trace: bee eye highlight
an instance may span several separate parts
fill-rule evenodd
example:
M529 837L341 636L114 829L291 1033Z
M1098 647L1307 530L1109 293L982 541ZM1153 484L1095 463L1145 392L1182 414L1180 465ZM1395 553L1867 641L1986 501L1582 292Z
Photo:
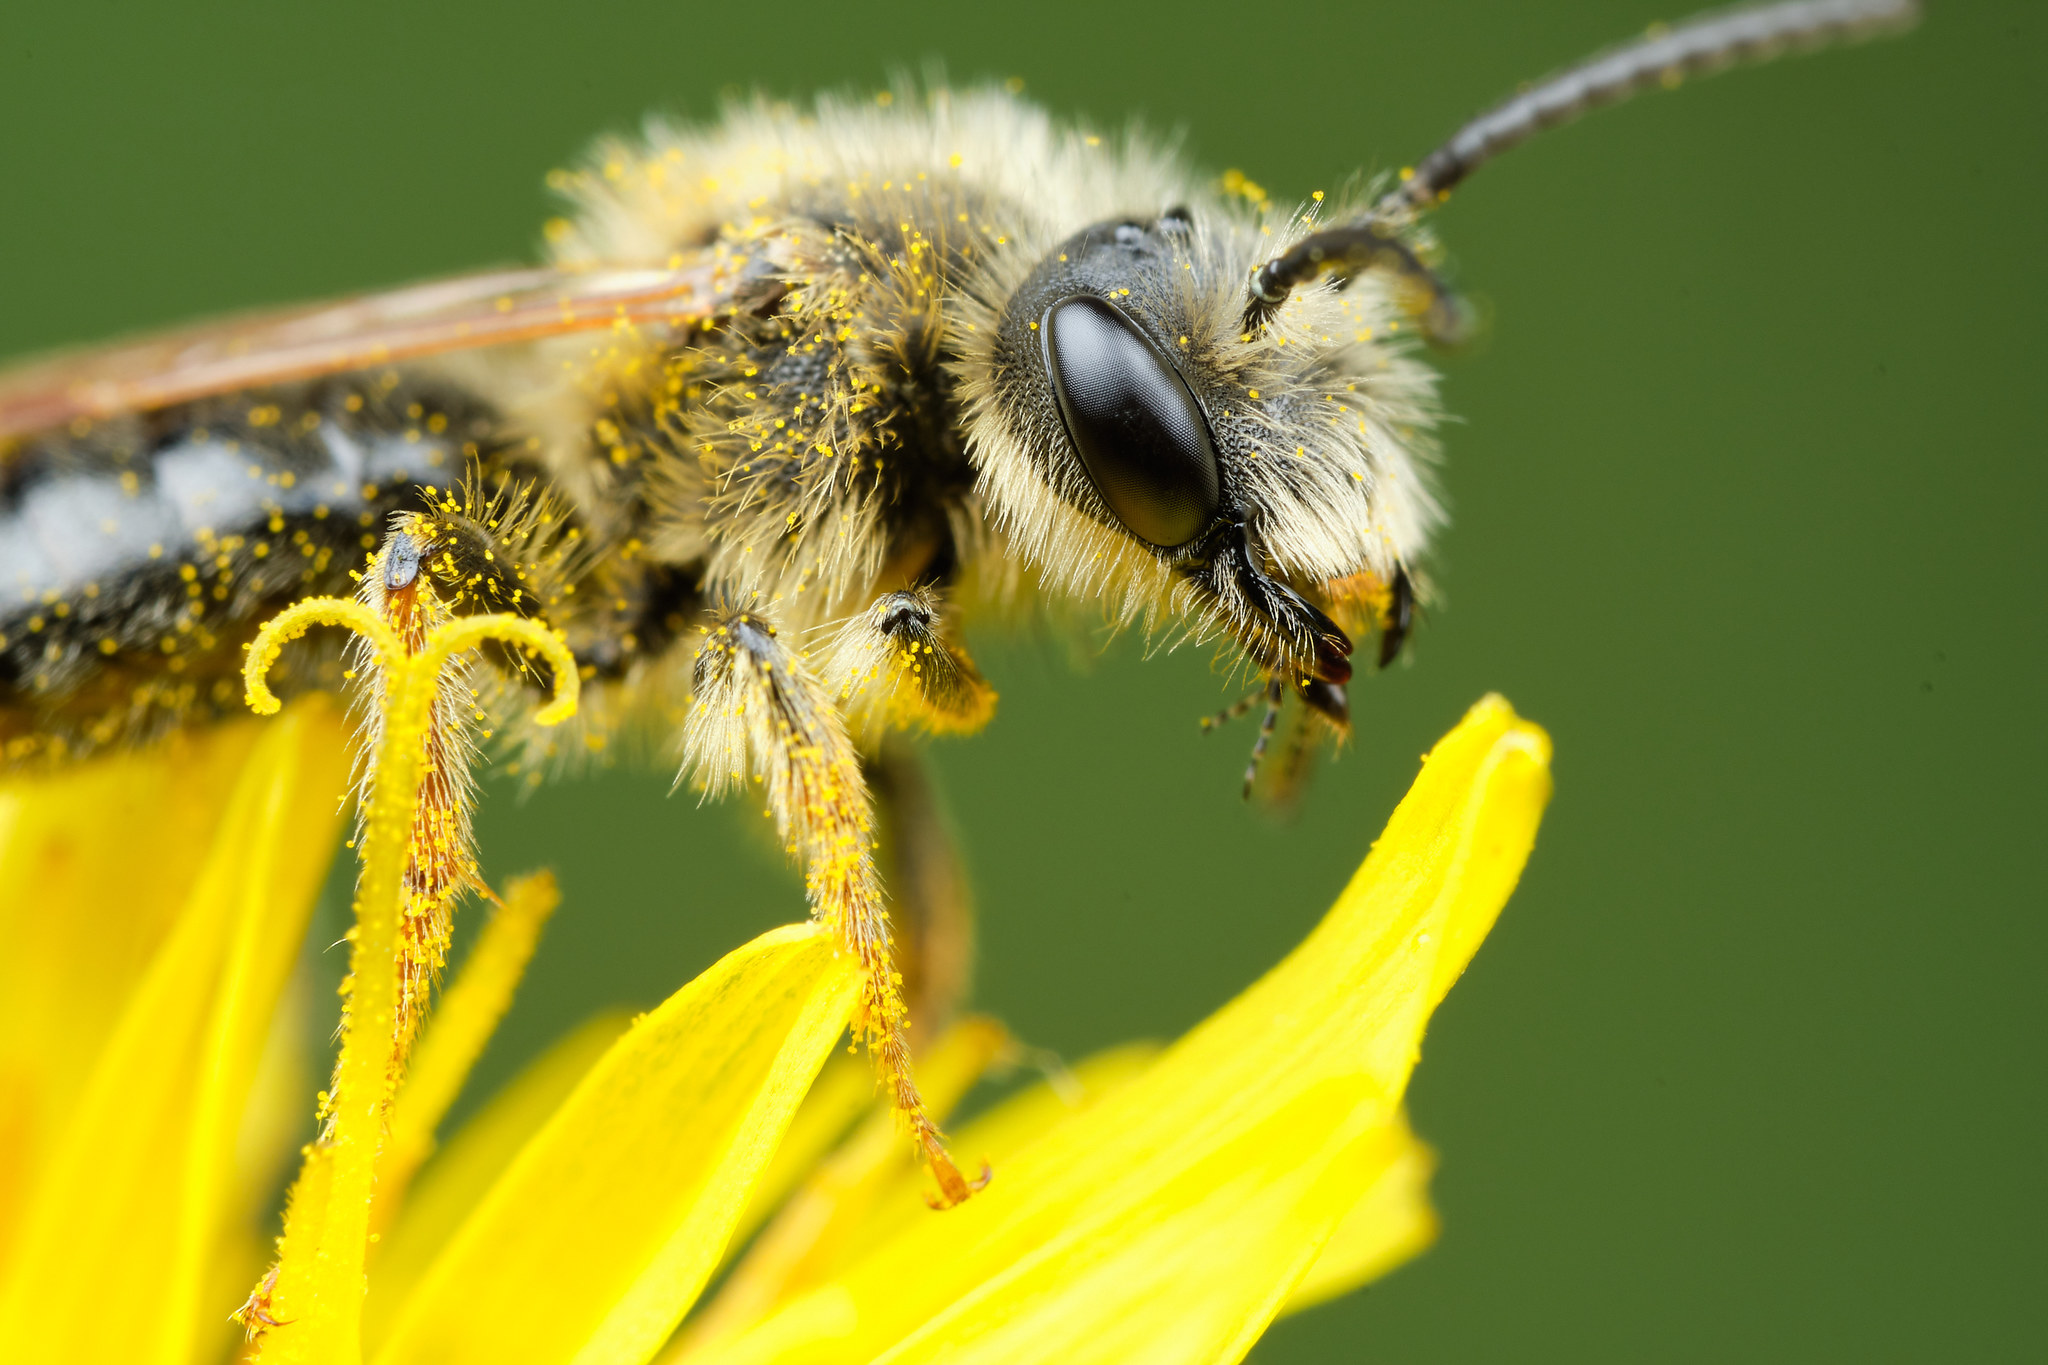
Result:
M1041 324L1045 359L1070 441L1109 510L1136 536L1161 548L1178 547L1197 537L1215 516L1221 496L1218 463L1207 421L1181 375L1121 310L1093 295L1073 295L1048 308Z

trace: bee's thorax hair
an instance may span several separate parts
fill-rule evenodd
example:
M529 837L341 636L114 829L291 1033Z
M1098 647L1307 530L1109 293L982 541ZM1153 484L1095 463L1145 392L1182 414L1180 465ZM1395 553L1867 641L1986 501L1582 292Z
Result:
M1259 633L1212 567L1226 541L1262 575L1312 596L1322 582L1362 573L1385 579L1422 555L1441 515L1428 481L1434 378L1408 351L1399 307L1378 284L1304 290L1255 334L1242 328L1244 282L1258 261L1309 225L1200 175L1140 133L1106 140L1001 92L904 91L877 102L826 97L808 111L761 101L735 107L708 129L653 123L641 139L604 142L585 168L557 180L576 206L555 247L563 262L658 263L692 251L715 250L759 275L736 314L688 345L597 360L639 382L595 386L612 406L590 422L613 461L645 470L632 488L647 510L639 537L656 560L696 570L708 592L772 608L798 627L842 619L885 591L938 581L974 610L1036 583L1049 603L1105 610L1114 622L1175 623L1257 647ZM1224 493L1214 533L1168 550L1137 540L1106 507L1062 428L1031 333L1045 302L1078 291L1109 297L1178 366L1214 434ZM1301 662L1292 650L1254 651L1259 667Z

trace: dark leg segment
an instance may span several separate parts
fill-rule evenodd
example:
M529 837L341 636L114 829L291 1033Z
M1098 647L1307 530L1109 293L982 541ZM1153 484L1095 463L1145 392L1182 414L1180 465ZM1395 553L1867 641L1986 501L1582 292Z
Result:
M910 1018L922 1040L935 1040L951 1022L970 991L974 956L974 919L968 883L921 752L898 736L885 737L877 755L863 759L877 814L877 860L884 882L891 890L889 913L895 929L896 956Z

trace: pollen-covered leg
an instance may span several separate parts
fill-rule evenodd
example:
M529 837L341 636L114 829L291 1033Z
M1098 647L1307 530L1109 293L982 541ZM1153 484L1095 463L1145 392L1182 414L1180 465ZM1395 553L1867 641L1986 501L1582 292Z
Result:
M530 619L495 612L437 623L414 645L400 635L392 593L404 593L418 576L417 546L402 523L372 567L375 604L320 596L294 604L265 625L250 646L244 664L245 699L258 714L275 714L281 706L266 677L285 645L319 625L342 625L372 643L376 694L374 782L365 795L359 841L362 865L351 937L349 1003L322 1139L303 1149L304 1163L292 1188L276 1267L237 1316L250 1328L284 1328L291 1334L275 1358L310 1359L330 1343L345 1356L357 1355L365 1255L376 1238L369 1225L403 1056L394 1052L394 1038L403 1038L401 993L406 987L409 925L423 868L446 853L445 824L419 819L438 752L435 734L445 718L445 664L488 640L509 643L546 661L555 696L532 717L536 726L552 726L574 715L580 690L576 660L559 635ZM432 857L422 855L422 827L429 832Z
M230 1316L231 1320L243 1327L246 1339L253 1341L265 1331L285 1324L273 1315L275 1292L282 1265L274 1262L261 1280L244 1301Z
M861 967L863 982L856 1029L866 1037L882 1080L940 1186L939 1206L951 1206L969 1197L988 1177L969 1183L952 1161L914 1081L901 986L892 957L890 928L874 860L874 817L857 752L822 683L778 640L772 626L752 612L722 612L698 653L694 674L695 698L685 730L687 760L707 794L714 797L752 776L761 782L779 832L801 863L813 915L839 936Z
M979 730L992 715L997 697L957 638L942 597L929 587L887 593L844 623L832 637L824 667L826 679L857 732L878 813L878 853L893 891L889 913L898 933L897 960L905 979L904 993L913 1019L931 1031L940 1028L964 999L971 970L973 927L965 880L919 755L896 733L907 729L951 735Z
M487 492L475 478L455 489L430 493L431 511L395 516L391 532L360 582L358 597L384 620L409 655L419 654L431 633L458 615L499 610L526 617L539 616L559 596L559 570L574 543L551 500L529 486ZM405 880L406 897L401 928L401 968L392 1062L394 1080L402 1072L445 961L456 903L466 891L497 899L479 877L469 821L473 802L474 722L481 720L470 657L458 653L441 666L425 740L427 768L416 800ZM353 657L362 734L358 783L365 805L375 782L374 759L387 705L386 684L375 648L359 639ZM507 654L515 667L534 669L515 652Z
M875 732L915 728L932 733L959 734L977 732L992 717L997 697L961 644L939 593L926 586L881 595L868 609L849 618L832 638L824 670L844 709L860 728Z
M489 893L480 880L471 831L474 696L467 660L456 655L441 667L426 737L426 770L415 801L404 883L399 986L391 1065L395 1079L402 1071L445 960L456 902L466 890ZM431 633L452 618L449 601L428 566L435 544L417 518L407 517L393 530L362 580L359 597L388 624L408 654L419 654ZM355 649L362 727L360 782L364 811L375 780L374 759L387 706L386 682L374 648L364 644Z

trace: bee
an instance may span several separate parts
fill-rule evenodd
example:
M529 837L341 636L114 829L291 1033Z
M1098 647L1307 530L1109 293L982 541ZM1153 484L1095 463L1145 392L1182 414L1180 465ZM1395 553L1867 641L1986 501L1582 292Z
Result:
M238 712L244 651L264 619L307 595L359 594L410 639L452 613L511 610L558 631L583 675L585 704L567 736L532 727L549 670L511 656L450 665L431 743L465 772L471 719L492 713L517 770L535 775L631 733L652 733L710 797L754 781L804 874L812 912L840 935L863 969L859 1026L947 1204L971 1194L917 1094L906 1027L942 1018L963 989L966 925L928 802L891 733L973 733L993 715L997 696L963 645L963 625L1037 604L1218 645L1258 686L1216 721L1263 703L1252 772L1286 709L1312 734L1345 736L1359 640L1382 669L1398 658L1428 592L1427 555L1445 516L1432 488L1438 401L1425 349L1469 332L1469 311L1444 280L1427 214L1498 153L1598 106L1733 64L1906 26L1913 0L1804 0L1715 13L1647 35L1524 88L1397 177L1284 212L1242 176L1209 179L1141 135L1105 141L995 87L820 99L806 111L756 99L705 128L655 122L551 179L569 210L548 225L546 266L449 280L63 358L0 375L0 763L62 762ZM279 664L278 690L343 689L365 659L309 650ZM414 874L431 899L482 889L458 837ZM422 794L422 819L466 834L468 789L459 772ZM423 930L406 988L423 1004L446 928ZM885 901L877 826L888 830L895 904Z

